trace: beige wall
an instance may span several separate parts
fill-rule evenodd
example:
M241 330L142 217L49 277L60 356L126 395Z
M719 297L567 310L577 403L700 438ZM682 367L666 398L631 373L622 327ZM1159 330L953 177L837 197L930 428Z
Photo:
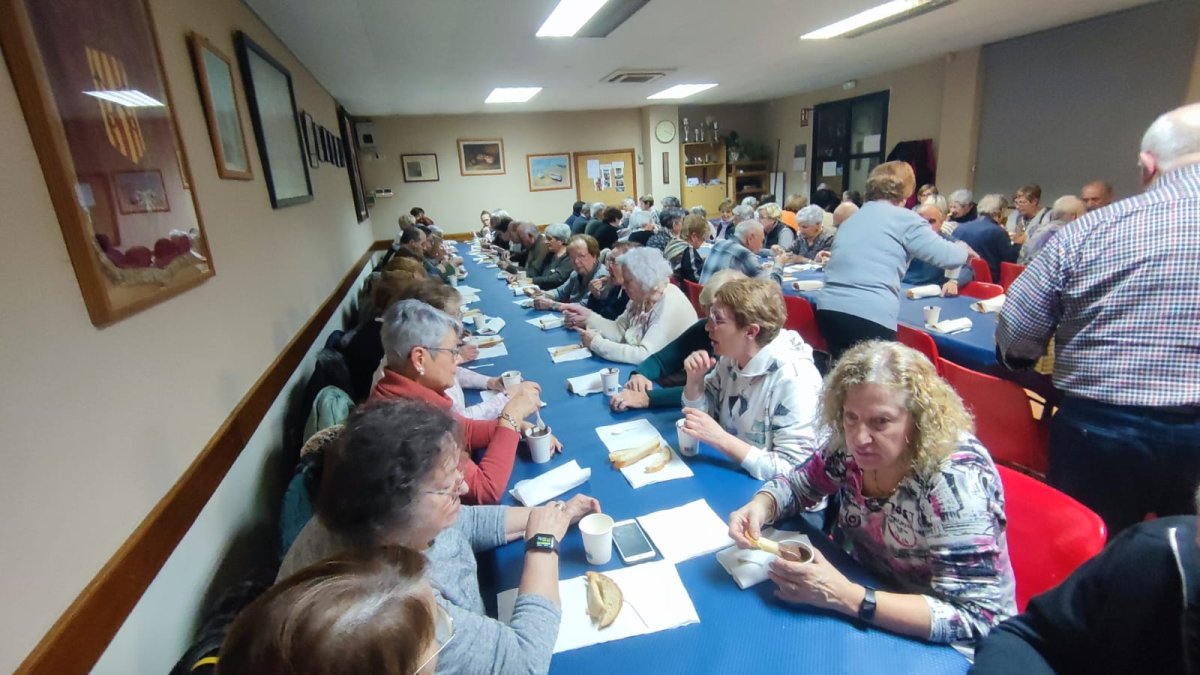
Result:
M0 381L4 382L0 415L8 455L0 481L0 570L0 671L11 672L177 479L244 394L373 240L370 223L356 224L345 173L328 167L313 172L315 202L276 211L271 209L256 151L250 146L256 181L218 180L184 34L195 29L232 56L232 31L241 27L292 70L299 105L327 127L336 128L335 102L239 0L152 0L157 31L217 275L194 290L100 331L90 324L7 67L0 71L0 136L5 139L4 162L0 164L0 215L6 243L0 250ZM279 420L270 418L225 482L258 488L252 491L227 490L219 509L208 508L189 536L193 558L175 556L163 573L172 579L171 592L141 605L132 620L143 629L123 635L125 652L138 654L139 664L113 663L107 672L165 672L184 648L199 599L236 532L268 519L260 491L269 488L258 469L279 446ZM243 107L247 134L253 134Z
M603 111L424 116L374 117L377 145L374 153L364 151L361 163L366 189L392 188L394 197L378 199L370 211L377 238L391 238L397 233L397 218L414 206L422 206L440 227L449 232L463 232L478 228L480 211L505 208L514 218L541 223L563 222L570 213L573 202L577 199L575 189L529 192L526 154L634 149L636 163L644 156L641 110L631 109ZM497 176L461 176L458 163L457 138L498 138L504 141L506 174ZM440 180L435 182L404 183L399 156L416 153L436 153ZM628 194L635 197L648 185L643 163L637 163L637 188Z

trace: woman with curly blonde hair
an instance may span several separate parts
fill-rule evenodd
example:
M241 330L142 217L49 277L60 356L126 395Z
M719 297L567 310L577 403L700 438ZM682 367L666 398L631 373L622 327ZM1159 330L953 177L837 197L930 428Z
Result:
M1015 582L1007 549L1003 486L989 454L973 434L973 424L960 399L921 354L896 342L868 341L849 349L826 380L819 415L830 436L825 447L791 472L768 481L747 504L730 516L730 534L741 547L752 547L764 524L785 519L835 493L841 498L837 525L851 555L880 579L887 592L849 581L819 553L807 564L777 559L770 564L770 578L779 586L776 595L782 600L832 610L894 632L934 642L955 643L968 650L1003 619L1016 613Z

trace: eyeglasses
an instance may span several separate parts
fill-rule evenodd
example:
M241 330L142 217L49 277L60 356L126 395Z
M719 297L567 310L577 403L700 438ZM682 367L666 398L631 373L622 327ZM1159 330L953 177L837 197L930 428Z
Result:
M434 653L429 656L413 674L418 675L431 662L442 653L446 647L452 640L456 633L453 617L439 604L435 603L437 614L435 621L435 641L437 648Z
M453 484L447 488L436 490L428 490L422 491L426 494L445 496L458 496L465 479L461 470L457 468L454 469L455 480Z
M445 351L450 352L456 360L459 356L461 351L459 347L451 348L446 348L426 346L425 345L425 349L432 351Z

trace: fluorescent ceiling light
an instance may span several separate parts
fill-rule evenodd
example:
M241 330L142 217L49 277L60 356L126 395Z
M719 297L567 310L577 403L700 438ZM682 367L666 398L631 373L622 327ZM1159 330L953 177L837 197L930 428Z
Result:
M561 0L536 33L536 37L572 37L591 19L602 6L606 4L607 0Z
M493 89L489 96L485 99L485 103L523 103L528 101L543 89L541 87L498 87Z
M82 93L126 107L134 108L165 107L165 104L137 90L99 90L95 91L86 91Z
M800 39L827 39L842 36L853 37L867 31L861 30L870 27L874 29L930 11L954 1L955 0L892 0L814 31L802 35Z
M682 84L674 86L647 97L649 99L682 99L712 88L717 86L717 83L708 83L706 84Z

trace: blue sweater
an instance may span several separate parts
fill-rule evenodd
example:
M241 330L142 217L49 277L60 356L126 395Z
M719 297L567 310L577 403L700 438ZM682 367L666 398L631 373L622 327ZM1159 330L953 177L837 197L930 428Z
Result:
M962 223L954 230L953 239L967 243L988 265L994 283L998 283L1000 278L1000 265L1002 261L1016 263L1021 246L1012 243L1007 231L988 217L984 216L973 221Z
M897 325L901 282L912 258L918 258L945 270L967 264L967 250L960 244L947 241L931 229L928 223L915 213L885 201L874 201L864 205L861 210L843 223L835 237L826 271L825 287L817 294L817 309L839 312L859 317L892 329Z

